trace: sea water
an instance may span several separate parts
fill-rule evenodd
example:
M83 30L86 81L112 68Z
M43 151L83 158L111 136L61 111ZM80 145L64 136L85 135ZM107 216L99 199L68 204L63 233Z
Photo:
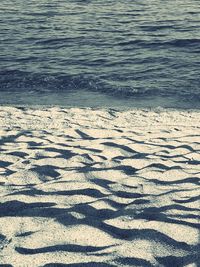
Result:
M28 0L1 0L0 5L0 104L37 104L91 106L108 106L151 107L200 108L200 0L194 0L100 0Z

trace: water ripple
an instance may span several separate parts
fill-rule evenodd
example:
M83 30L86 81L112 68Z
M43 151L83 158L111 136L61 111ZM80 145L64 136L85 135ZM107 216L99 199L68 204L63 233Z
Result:
M119 98L123 98L128 95L133 103L141 95L151 101L151 96L164 98L165 106L180 106L199 107L198 97L200 92L199 85L199 64L197 59L200 49L200 22L198 18L200 11L200 7L197 1L191 0L184 2L180 0L173 2L169 0L163 2L159 0L147 1L98 1L55 1L51 4L46 0L39 1L31 0L28 4L24 1L1 0L0 8L0 29L1 33L0 54L0 91L9 93L25 91L57 92L61 88L67 94L69 90L82 90L84 82L84 90L94 91ZM2 104L6 102L6 95L3 94ZM75 80L75 86L71 86L71 82ZM15 93L9 94L10 98L14 97ZM10 72L15 73L12 78ZM50 82L43 83L43 79ZM176 99L175 104L171 99Z

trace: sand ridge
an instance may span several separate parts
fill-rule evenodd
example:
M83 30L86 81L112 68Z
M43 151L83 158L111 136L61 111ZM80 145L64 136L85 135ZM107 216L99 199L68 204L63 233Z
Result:
M156 110L130 110L51 107L47 108L5 107L1 106L0 111L0 222L0 264L9 264L13 266L157 266L198 266L200 262L199 252L200 170L200 111Z

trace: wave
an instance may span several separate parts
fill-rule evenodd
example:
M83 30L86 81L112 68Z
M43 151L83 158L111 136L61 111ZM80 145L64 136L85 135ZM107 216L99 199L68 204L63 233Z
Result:
M149 47L153 49L154 47L157 48L162 48L160 47L167 49L171 47L184 48L189 49L187 48L192 47L194 51L195 47L196 47L200 49L200 39L176 39L167 41L165 40L162 41L158 40L153 41L151 40L147 40L143 39L145 40L134 40L126 41L118 43L119 46L132 46L134 50L134 45L136 45L142 47Z
M159 88L152 86L151 81L155 78L151 77L151 73L146 72L145 75L150 76L143 84L139 73L132 77L132 86L130 81L123 80L123 77L117 79L120 81L116 82L114 76L108 77L99 77L92 74L72 74L74 75L61 73L56 74L48 73L34 73L16 70L5 70L0 72L0 92L5 94L6 93L15 98L15 93L23 93L41 95L50 95L50 102L52 93L59 93L80 92L80 96L82 91L103 94L111 97L127 99L129 98L133 100L138 99L144 100L147 99L150 103L156 97L163 99L165 98L166 103L170 102L170 98L182 102L184 107L184 102L191 106L198 106L199 100L200 100L199 87L195 86L187 90L182 88L170 86L170 84L162 86ZM145 86L149 79L149 84L147 88ZM145 73L141 73L141 77ZM26 100L26 96L25 96L24 103ZM160 104L162 107L162 100Z

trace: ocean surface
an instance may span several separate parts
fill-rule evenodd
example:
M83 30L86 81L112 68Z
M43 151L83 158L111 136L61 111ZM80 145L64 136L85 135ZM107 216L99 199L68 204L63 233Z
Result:
M0 104L34 104L94 106L162 107L185 108L200 108L200 0L194 0L114 0L58 0L54 1L46 0L1 0L0 5Z

